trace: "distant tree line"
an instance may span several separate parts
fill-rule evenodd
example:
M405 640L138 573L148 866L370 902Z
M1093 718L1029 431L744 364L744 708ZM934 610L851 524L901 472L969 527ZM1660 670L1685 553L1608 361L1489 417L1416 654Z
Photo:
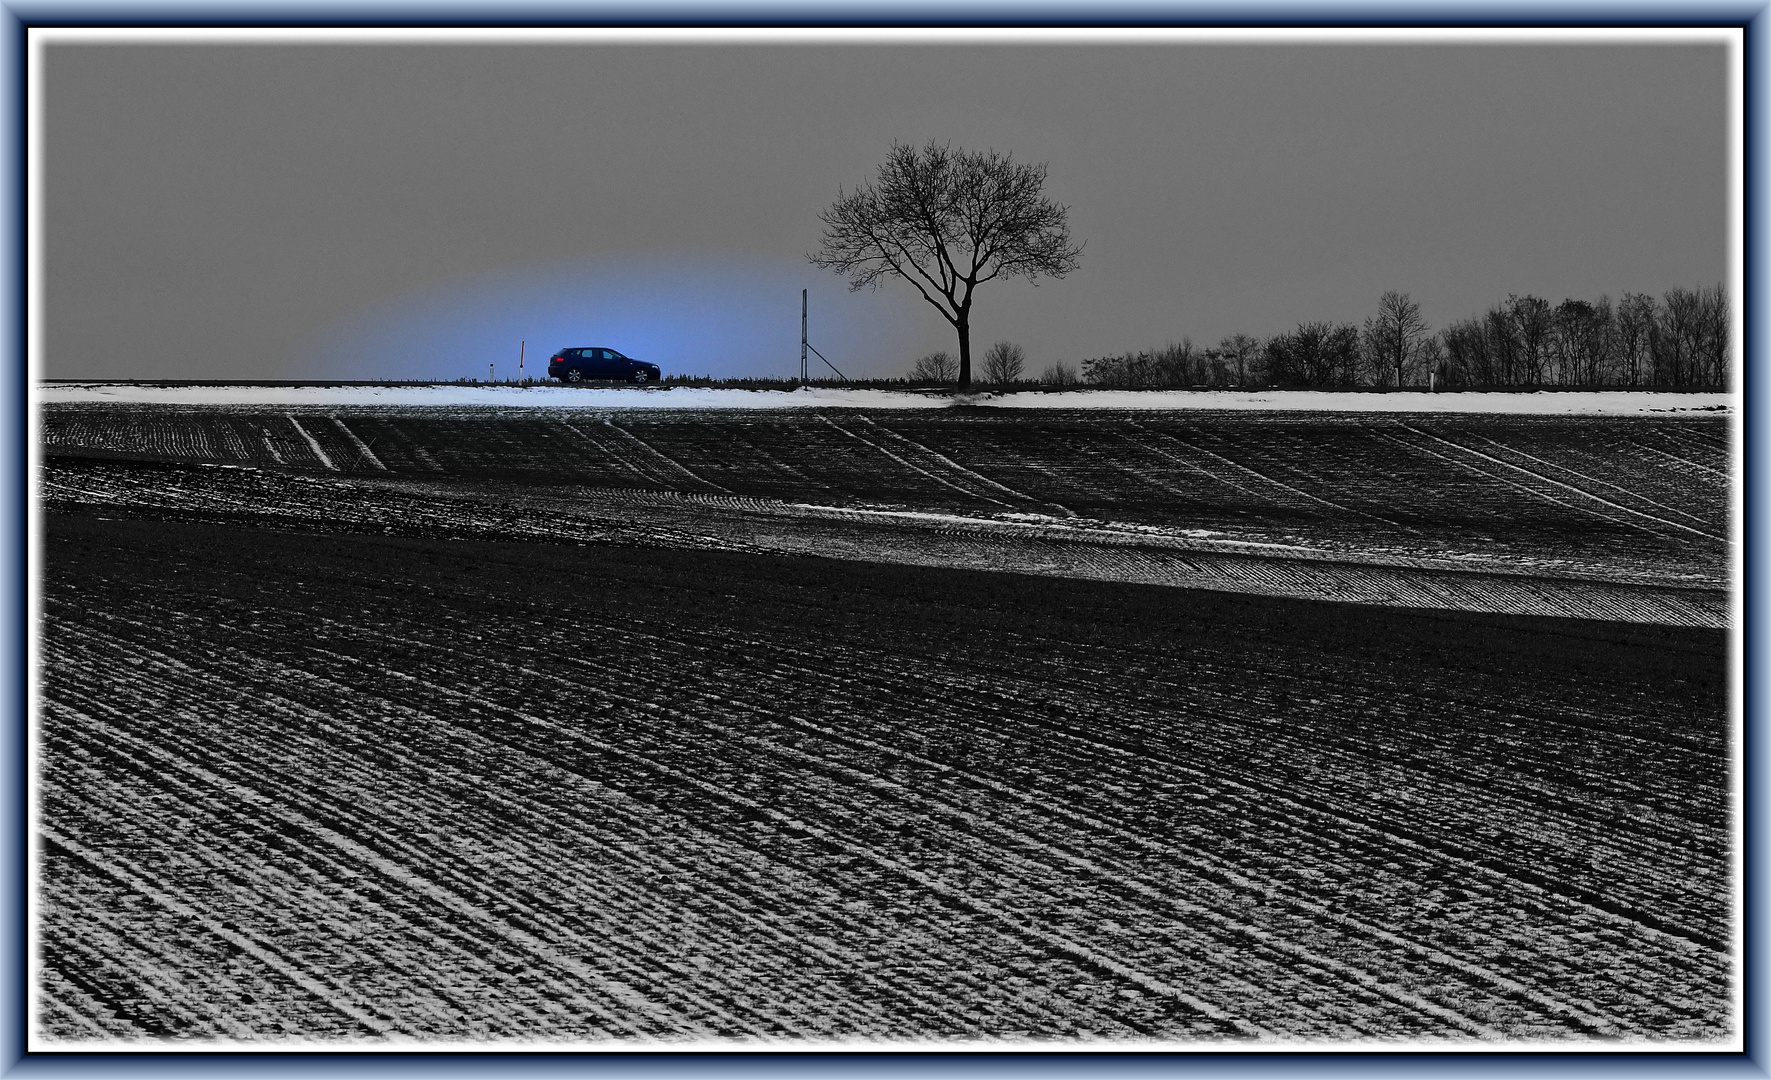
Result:
M1603 295L1595 302L1568 299L1554 307L1534 296L1512 296L1483 314L1452 323L1437 337L1438 353L1427 357L1441 379L1452 386L1509 385L1609 386L1680 388L1728 385L1731 376L1728 296L1720 286L1669 290L1661 300L1640 293L1626 293L1614 304Z
M1569 299L1555 305L1533 295L1511 295L1484 313L1453 322L1435 334L1422 318L1418 306L1406 293L1387 292L1364 324L1309 322L1263 340L1242 333L1223 338L1215 347L1197 348L1187 339L1160 348L1047 366L1037 380L1044 385L1149 388L1260 386L1329 387L1434 385L1441 388L1632 387L1672 389L1727 386L1731 378L1729 299L1721 285L1691 289L1673 288L1661 298L1626 292L1615 302L1603 295L1596 301ZM1025 358L1018 346L999 341L987 355L982 382L1000 386L1020 382ZM913 382L950 382L957 366L950 354L938 353L920 359L910 375Z

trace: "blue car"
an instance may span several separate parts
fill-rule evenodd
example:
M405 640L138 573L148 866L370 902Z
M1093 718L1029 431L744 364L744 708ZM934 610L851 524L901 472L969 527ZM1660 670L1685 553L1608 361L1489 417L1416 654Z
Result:
M604 347L574 347L560 350L551 357L548 366L548 376L572 384L593 380L614 380L640 385L659 382L661 375L660 369L655 365L628 357L616 350Z

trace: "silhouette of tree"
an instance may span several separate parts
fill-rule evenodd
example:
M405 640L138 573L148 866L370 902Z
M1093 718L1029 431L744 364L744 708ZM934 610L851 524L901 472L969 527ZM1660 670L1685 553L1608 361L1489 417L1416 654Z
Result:
M1614 317L1614 343L1620 370L1620 379L1630 386L1641 385L1645 374L1645 361L1650 358L1650 338L1657 319L1658 304L1654 297L1645 294L1626 292L1619 298Z
M1405 293L1388 291L1380 298L1378 313L1364 322L1363 343L1380 386L1389 371L1395 372L1395 384L1399 389L1404 383L1405 368L1415 360L1428 330L1416 303Z
M895 142L875 180L843 194L819 216L826 226L820 251L807 257L814 265L848 276L851 290L877 286L882 279L896 276L910 283L954 328L958 336L960 388L971 384L970 320L975 287L996 278L1064 277L1078 266L1081 246L1071 244L1066 208L1042 196L1047 166L1019 164L993 150L970 153L932 142L920 150Z
M1319 387L1354 384L1358 379L1359 330L1351 324L1335 326L1325 322L1299 323L1295 333L1276 335L1266 345L1266 362L1268 378L1278 384Z
M951 353L941 350L926 355L918 359L913 366L910 378L915 381L945 383L953 380L957 372L957 365Z
M984 356L983 371L984 382L993 385L1005 385L1015 382L1020 378L1025 362L1025 351L1018 345L1005 341L998 341L989 348Z
M1553 321L1553 310L1548 301L1530 294L1525 296L1509 295L1507 306L1516 345L1517 368L1510 382L1537 385L1544 383L1545 362Z
M1554 309L1552 348L1557 361L1558 381L1565 385L1600 386L1610 358L1612 331L1612 308L1608 297L1602 296L1597 303L1568 298Z
M1218 346L1218 352L1224 359L1227 377L1233 380L1235 385L1246 385L1257 378L1261 349L1260 341L1247 334L1239 333L1222 338Z

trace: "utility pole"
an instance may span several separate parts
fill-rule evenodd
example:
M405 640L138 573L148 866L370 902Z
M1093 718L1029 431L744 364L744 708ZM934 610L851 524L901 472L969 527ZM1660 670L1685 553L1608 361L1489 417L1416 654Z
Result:
M524 376L523 372L524 362L524 353L526 346L526 340L520 341L519 354L519 382L521 382Z
M494 382L495 364L493 363L489 363L489 385Z

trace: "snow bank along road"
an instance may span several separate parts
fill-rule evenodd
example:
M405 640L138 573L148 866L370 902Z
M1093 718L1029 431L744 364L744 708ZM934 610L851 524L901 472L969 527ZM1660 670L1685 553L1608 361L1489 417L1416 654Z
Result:
M826 408L877 409L944 409L960 403L981 407L1016 409L1222 410L1342 412L1348 413L1394 412L1507 415L1655 415L1732 412L1739 408L1739 397L1730 394L1629 391L1460 392L1456 393L1308 391L1076 390L1049 392L978 393L955 396L946 393L807 387L792 391L762 391L684 387L624 388L570 387L550 384L528 387L461 385L200 385L137 383L58 382L41 384L34 393L40 404L208 405L240 410L286 406L331 408L361 406L384 408L455 406L537 409L709 410L732 411Z
M761 419L74 410L45 416L39 777L41 966L34 1036L44 1046L150 1039L322 1041L1127 1038L1200 1041L1379 1040L1726 1041L1734 1039L1726 631L1667 598L1719 592L1727 560L1725 432L1714 421L1224 419L806 415ZM1467 555L1552 604L1616 604L1612 619L1501 614L1373 596L1363 605L1150 583L1082 550L1121 554L1138 573L1180 562L1370 569L1390 582L1454 580ZM962 568L1013 555L1042 576ZM834 560L781 552L790 543L847 545ZM1308 553L1251 559L1253 544L1284 544Z

